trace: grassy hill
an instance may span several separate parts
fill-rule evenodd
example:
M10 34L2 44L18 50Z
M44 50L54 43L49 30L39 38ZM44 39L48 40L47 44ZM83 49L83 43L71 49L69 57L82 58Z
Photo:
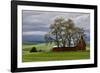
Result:
M69 52L53 52L51 51L53 46L55 45L53 44L48 44L43 43L39 44L23 44L23 48L22 51L23 49L22 61L24 62L28 62L43 61L49 61L64 60L74 60L85 59L89 59L90 57L90 52L88 51L83 51L85 52L79 51L77 51L73 52L75 51ZM37 51L42 50L42 52L34 52L30 53L29 51L33 48L31 47L36 47ZM87 48L89 51L90 48L88 44Z

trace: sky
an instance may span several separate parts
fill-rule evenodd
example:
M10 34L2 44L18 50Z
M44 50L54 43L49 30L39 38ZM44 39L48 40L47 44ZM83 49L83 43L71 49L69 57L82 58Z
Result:
M55 18L60 17L64 17L67 21L69 18L73 20L75 24L75 26L80 27L85 29L85 32L89 38L90 34L90 14L88 13L77 13L73 12L75 13L71 12L58 12L46 11L42 11L28 10L22 10L22 28L23 32L22 34L23 42L26 41L44 41L44 36L50 29L49 30L50 24L52 24Z

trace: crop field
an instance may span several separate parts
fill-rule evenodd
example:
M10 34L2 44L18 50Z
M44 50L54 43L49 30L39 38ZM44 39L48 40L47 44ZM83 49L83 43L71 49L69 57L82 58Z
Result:
M22 53L23 51L22 55L23 53L22 57L22 61L25 62L35 62L39 61L37 62L42 61L51 61L66 60L76 60L85 59L89 59L90 57L89 45L88 47L87 45L87 50L85 51L79 51L65 52L53 52L51 51L53 46L55 45L53 44L47 44L44 43L40 44L33 44L35 45L31 44L23 44L23 46ZM33 48L31 47L36 47L37 52L31 52L29 51ZM41 51L42 52L39 51L40 49Z

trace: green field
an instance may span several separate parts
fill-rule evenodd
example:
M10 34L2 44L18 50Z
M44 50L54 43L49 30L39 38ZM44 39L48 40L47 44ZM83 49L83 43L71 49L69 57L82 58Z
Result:
M61 60L74 60L85 59L89 59L90 57L90 52L88 51L80 51L66 52L52 52L51 50L53 45L54 47L54 44L48 44L50 45L44 44L34 44L36 45L30 44L23 44L23 52L22 61L25 62L30 62L45 61L54 61L58 60L56 61ZM30 51L32 47L37 47L35 48L39 51L40 50L42 50L42 52L34 52L30 53L29 51ZM87 50L89 50L89 46L87 46Z

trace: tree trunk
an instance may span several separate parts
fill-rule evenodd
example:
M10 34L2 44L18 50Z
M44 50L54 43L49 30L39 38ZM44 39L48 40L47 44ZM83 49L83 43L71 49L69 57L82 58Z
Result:
M65 44L66 46L66 43L64 39L62 45L63 43L63 47L66 47Z
M57 33L56 34L56 39L57 47L59 47L59 41Z

